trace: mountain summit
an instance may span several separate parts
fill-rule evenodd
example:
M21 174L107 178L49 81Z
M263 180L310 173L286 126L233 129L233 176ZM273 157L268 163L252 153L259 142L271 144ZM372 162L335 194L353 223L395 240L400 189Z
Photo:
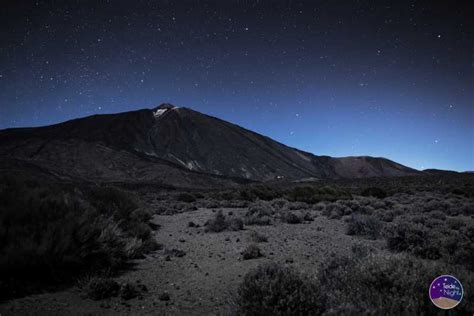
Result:
M185 185L202 183L209 179L214 183L225 182L229 179L245 179L253 181L319 179L356 178L382 176L402 176L416 174L417 171L384 158L362 157L333 158L326 156L317 156L282 144L271 139L236 125L190 109L166 103L155 108L115 114L97 115L39 128L6 129L0 132L0 156L4 159L19 161L36 166L63 176L79 177L101 181L158 181L174 185Z

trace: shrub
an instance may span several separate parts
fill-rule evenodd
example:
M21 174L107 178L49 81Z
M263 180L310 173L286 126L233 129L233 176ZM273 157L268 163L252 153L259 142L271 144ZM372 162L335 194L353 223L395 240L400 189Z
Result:
M454 188L451 192L452 194L462 196L469 197L469 195L461 189L459 188Z
M146 286L142 284L135 284L127 282L120 284L114 280L110 278L104 277L93 277L81 282L79 285L82 291L85 292L85 296L93 300L101 300L106 299L120 295L121 298L125 300L129 300L136 297L141 297L143 292L146 292L147 290Z
M384 222L392 222L396 216L396 214L394 211L388 210L379 210L375 213L375 217L376 215L378 219Z
M7 297L24 295L46 286L72 281L73 277L86 273L109 269L116 272L128 259L140 257L145 252L155 249L156 243L151 236L151 229L148 225L149 213L139 210L133 200L125 191L109 187L87 187L83 189L76 188L72 190L66 186L52 185L41 185L24 181L0 181L0 241L0 278L3 284L0 290L0 297Z
M386 237L387 245L388 249L396 252L407 251L423 258L434 259L438 259L441 257L439 240L435 240L429 236L429 230L421 224L406 222L402 224L399 224L389 230Z
M250 225L271 225L271 220L270 216L275 212L268 202L259 201L252 204L249 208L244 217L245 224Z
M267 226L272 224L272 221L270 217L266 216L258 217L260 216L255 215L245 216L245 223L246 225L250 225Z
M179 201L189 203L195 202L196 200L195 196L189 193L185 192L178 194L177 199Z
M298 224L302 223L302 219L294 213L292 212L285 212L283 215L283 219L286 223L293 224Z
M235 218L227 219L220 209L215 215L213 219L207 221L205 225L207 232L221 232L225 230L229 230L234 231L242 230L244 227L243 221L239 218Z
M240 197L242 200L251 201L255 201L258 199L269 201L270 200L277 198L281 196L281 193L267 186L260 185L258 186L254 186L248 187L240 191Z
M251 244L245 248L242 252L242 258L245 260L253 259L258 258L263 256L263 255L259 247L255 244Z
M239 313L243 315L319 315L323 312L324 301L318 283L310 278L302 275L290 268L280 266L274 263L260 265L260 266L246 274L238 289L237 305Z
M314 221L314 218L310 212L306 212L304 215L303 220L306 221L310 221L308 222Z
M368 197L370 196L375 197L381 199L387 197L387 193L382 189L377 187L371 187L364 189L361 193L362 196Z
M286 209L291 210L302 210L310 208L308 204L304 202L289 202L286 207Z
M439 311L427 298L427 287L436 276L443 274L454 274L462 280L465 289L474 285L474 275L459 266L448 266L434 262L429 262L404 255L373 255L369 254L360 259L347 257L335 257L323 265L319 272L319 279L326 294L326 308L325 315L430 315L435 314ZM471 314L474 310L474 304L470 301L460 305L456 309L461 314Z
M397 217L397 222L389 229L385 235L388 249L395 252L408 252L422 258L431 259L435 260L440 259L449 263L463 265L470 269L474 269L474 225L472 221L467 221L461 225L456 223L462 223L449 218L445 221L438 220L423 216L412 216ZM452 224L455 223L453 229Z
M357 235L366 236L375 239L380 235L380 231L382 226L379 220L370 215L358 214L356 213L351 216L347 227L347 231L346 231L348 235Z
M229 208L244 208L248 207L249 203L248 201L238 200L224 200L220 202L220 206L222 207Z
M336 202L326 205L326 206L322 212L322 215L326 216L330 219L340 219L345 215L350 215L353 211L348 207L338 202Z
M271 202L272 207L276 209L281 209L288 204L288 202L287 200L282 198L277 198L279 199L275 199L272 201Z
M228 228L228 224L222 210L220 210L216 213L214 218L206 222L205 226L207 232L221 232Z
M93 277L86 283L83 289L87 297L94 300L100 300L116 296L120 293L120 285L114 280L109 278Z
M129 300L137 297L141 298L143 293L148 291L145 285L141 284L136 284L130 283L126 282L128 283L124 283L121 287L120 295L123 300Z

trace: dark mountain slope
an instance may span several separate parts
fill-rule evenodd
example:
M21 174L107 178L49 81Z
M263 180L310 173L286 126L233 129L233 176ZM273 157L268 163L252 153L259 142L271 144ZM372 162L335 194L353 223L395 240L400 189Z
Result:
M317 156L287 146L231 123L185 108L176 108L168 103L152 110L142 110L116 114L92 116L45 127L37 128L11 129L0 131L0 158L21 160L55 172L64 176L82 177L96 181L159 181L180 186L192 182L202 185L207 181L212 184L233 183L232 177L263 181L277 179L298 180L308 178L324 179L384 176L404 176L418 173L417 171L383 158L360 157L333 158L326 156Z

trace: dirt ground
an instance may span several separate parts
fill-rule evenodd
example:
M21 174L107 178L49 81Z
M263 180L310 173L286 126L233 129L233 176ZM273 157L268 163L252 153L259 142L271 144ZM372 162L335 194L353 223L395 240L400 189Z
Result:
M345 224L343 220L332 220L320 215L318 211L311 211L315 221L298 224L290 224L277 222L270 226L247 226L241 231L226 231L218 233L205 232L203 224L214 215L215 209L197 209L199 210L172 215L155 215L153 222L162 226L155 233L156 240L165 248L151 254L144 259L137 260L133 269L117 277L117 281L137 282L145 285L148 290L141 299L137 298L126 301L118 297L100 301L95 301L84 297L79 288L74 287L64 291L30 296L10 301L0 305L0 315L125 315L132 314L179 315L228 315L233 313L233 298L240 282L248 271L266 261L273 261L289 265L309 274L315 274L320 263L333 254L347 254L360 237L349 236L345 234ZM252 242L251 237L252 229L268 237L268 242L258 243L265 256L256 259L242 260L241 251ZM165 250L174 248L185 251L185 255L181 257L171 255ZM374 248L382 249L382 241L364 239L364 244L371 243ZM231 212L238 216L245 213L246 209L223 209L225 215ZM164 292L169 293L170 300L166 301L160 300L160 295ZM196 223L200 227L187 227L190 221Z

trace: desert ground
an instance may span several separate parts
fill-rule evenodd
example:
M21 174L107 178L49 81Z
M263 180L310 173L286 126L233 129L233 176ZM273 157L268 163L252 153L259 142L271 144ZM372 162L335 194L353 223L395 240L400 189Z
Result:
M187 191L122 188L118 190L135 200L137 209L150 216L145 219L150 228L149 238L155 247L141 247L141 253L126 260L126 267L108 270L92 270L76 275L64 286L36 286L4 299L0 305L1 315L213 315L251 315L270 312L278 314L320 314L331 315L364 314L435 313L439 312L430 301L427 293L430 281L440 274L453 274L464 284L464 301L453 311L461 314L473 312L474 205L472 176L429 179L411 180L406 183L382 180L290 185L250 186L225 190ZM290 285L303 284L303 290L278 293L285 289L265 288L265 279L255 287L251 278L259 279L258 267L273 264L284 272L294 271L296 280L282 280ZM289 298L288 306L278 304L278 311L258 305L263 302L271 302L279 297ZM296 295L298 312L291 313L292 295ZM4 282L4 288L13 289L12 284ZM314 302L305 294L318 299Z

